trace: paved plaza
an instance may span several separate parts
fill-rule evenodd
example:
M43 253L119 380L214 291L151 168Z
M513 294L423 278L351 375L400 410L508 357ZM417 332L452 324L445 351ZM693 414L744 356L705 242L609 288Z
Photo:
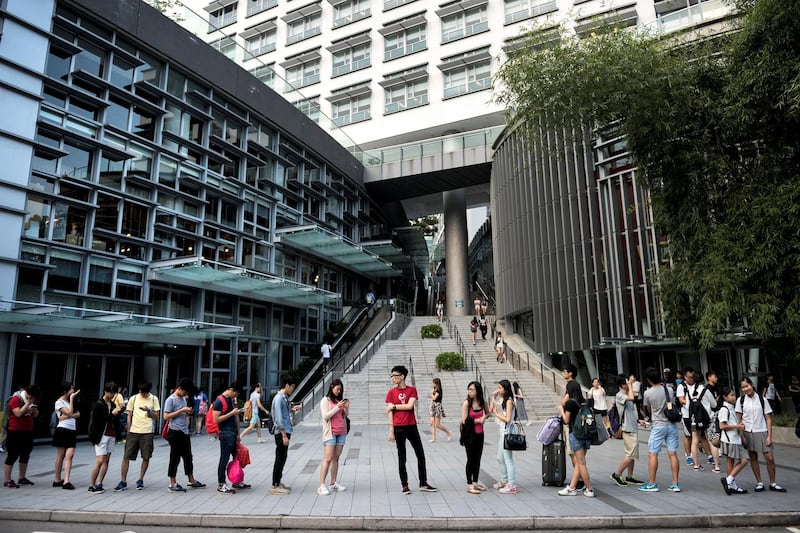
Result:
M196 477L209 487L176 494L167 492L168 444L156 436L156 449L145 479L145 489L115 493L123 445L116 445L102 495L87 493L89 475L94 459L92 446L79 442L74 461L72 480L75 492L52 487L55 448L37 445L30 461L28 476L36 486L1 490L0 515L6 520L73 521L136 525L187 525L210 527L284 528L369 530L392 529L427 531L466 529L643 528L685 525L685 513L699 515L691 520L694 527L716 527L742 525L800 525L800 447L777 446L778 481L789 490L784 494L771 492L753 493L754 478L748 466L738 478L740 485L751 490L747 496L726 496L710 466L701 473L682 466L680 480L682 492L642 493L632 486L619 487L608 477L622 456L622 441L609 441L590 450L587 459L597 498L559 497L556 488L541 486L541 448L535 439L536 421L529 427L529 450L515 453L519 493L507 496L491 490L480 495L467 494L464 476L465 456L454 431L451 443L440 435L437 443L424 443L430 481L440 492L422 493L416 489L416 462L409 445L410 496L401 495L395 446L387 440L387 424L373 423L354 424L342 457L339 480L348 490L325 496L317 495L321 454L321 429L315 412L293 434L283 482L293 488L290 495L274 496L269 491L275 443L257 444L254 432L245 437L253 463L245 468L246 480L252 487L233 494L218 494L215 489L219 444L204 435L192 438ZM490 487L500 471L496 459L498 427L489 423L480 481ZM646 430L640 433L642 460L636 467L636 475L645 478ZM666 453L662 452L658 482L664 489L669 481ZM128 485L134 487L140 463L131 463ZM429 438L428 426L420 424L424 442ZM444 423L455 430L456 419L448 416ZM185 485L182 467L177 480ZM360 408L358 400L353 399L353 410Z

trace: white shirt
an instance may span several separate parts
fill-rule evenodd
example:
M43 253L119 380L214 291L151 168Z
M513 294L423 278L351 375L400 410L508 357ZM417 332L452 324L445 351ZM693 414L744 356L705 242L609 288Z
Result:
M774 383L768 383L765 393L764 397L769 400L775 400L777 397L776 388Z
M608 410L606 398L606 393L602 387L596 388L592 387L590 390L592 397L594 401L594 409L601 410Z
M741 415L743 421L745 425L745 431L754 433L759 432L768 432L765 415L773 413L770 405L765 399L763 411L760 400L756 394L751 397L745 395L743 405L740 401L741 398L737 398L737 402L735 408L736 415Z
M735 406L726 402L725 402L718 412L718 418L721 427L723 422L729 425L735 425L739 423L739 419L735 412ZM725 443L734 444L741 444L741 438L737 429L721 430L721 441Z
M60 427L75 431L76 429L76 420L71 417L63 420L59 419L57 426ZM60 409L69 409L69 402L59 398L55 403L55 409L57 416L61 416Z
M326 343L321 346L321 353L323 358L328 360L331 356L331 351L330 353L331 348L329 344L327 343Z
M686 403L682 406L681 410L683 418L689 418L689 391L688 393L689 386L682 382L681 384L677 385L676 391L676 401L678 401L677 398L686 398Z

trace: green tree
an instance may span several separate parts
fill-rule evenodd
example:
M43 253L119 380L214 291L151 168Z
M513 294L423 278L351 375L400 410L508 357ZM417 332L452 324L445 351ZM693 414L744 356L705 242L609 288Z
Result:
M535 125L545 123L551 128L574 130L574 123L595 126L615 125L624 133L639 170L639 178L649 190L658 231L669 238L672 267L664 271L658 281L669 332L710 348L719 334L746 323L755 334L766 340L784 335L800 341L800 97L800 3L775 0L737 0L739 16L729 22L731 31L715 35L664 37L610 27L582 39L562 31L556 45L546 45L553 35L536 29L527 35L527 45L512 55L496 75L502 86L496 97L509 109L509 122L526 124L537 138Z
M438 231L438 226L439 220L438 216L434 215L427 215L429 216L420 217L414 220L410 220L410 225L420 228L425 236L430 236L435 235Z

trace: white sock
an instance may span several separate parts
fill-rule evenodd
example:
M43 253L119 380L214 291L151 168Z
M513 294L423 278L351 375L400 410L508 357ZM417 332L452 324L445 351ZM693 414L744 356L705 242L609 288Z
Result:
M729 486L733 486L735 482L735 478L732 476L728 475L726 478L726 480Z

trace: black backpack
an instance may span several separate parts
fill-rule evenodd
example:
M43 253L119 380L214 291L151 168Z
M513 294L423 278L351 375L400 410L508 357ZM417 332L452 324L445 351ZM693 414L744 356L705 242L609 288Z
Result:
M698 385L695 385L695 392L690 394L689 405L689 417L692 424L693 428L699 431L705 431L710 426L710 417L702 402L702 398L707 389L705 387L698 396L696 389Z
M676 397L673 402L670 398L670 394L665 384L661 383L666 397L666 402L663 411L665 418L672 423L680 422L682 419L682 412L680 403Z
M572 427L572 432L576 439L583 441L596 442L598 437L597 433L598 431L592 407L586 401L580 408Z

